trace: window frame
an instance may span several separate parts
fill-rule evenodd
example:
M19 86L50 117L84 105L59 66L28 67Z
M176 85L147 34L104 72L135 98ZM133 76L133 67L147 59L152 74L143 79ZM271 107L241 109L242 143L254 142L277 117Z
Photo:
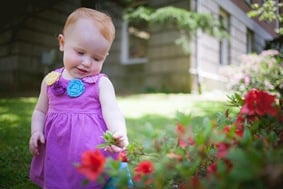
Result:
M230 65L231 63L231 45L229 39L225 38L226 39L221 39L219 45L219 64L222 65ZM221 9L220 8L219 15L219 19L224 18L223 20L225 19L226 26L224 26L228 33L230 33L230 16L225 10Z
M248 29L247 28L246 35L246 53L253 53L254 51L254 32L252 30Z
M121 63L125 65L136 64L140 64L147 63L148 61L148 57L142 58L130 58L129 51L129 38L128 25L128 21L125 19L124 18L122 22L121 35Z

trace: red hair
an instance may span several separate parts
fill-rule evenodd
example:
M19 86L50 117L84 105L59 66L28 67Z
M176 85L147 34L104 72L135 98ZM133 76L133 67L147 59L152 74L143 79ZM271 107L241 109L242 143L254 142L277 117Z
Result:
M63 30L63 34L69 26L75 23L80 19L82 18L86 18L94 21L94 24L98 27L100 32L106 40L110 41L111 42L114 40L115 36L115 28L113 23L111 17L104 13L93 9L87 8L78 8L69 15L66 21Z

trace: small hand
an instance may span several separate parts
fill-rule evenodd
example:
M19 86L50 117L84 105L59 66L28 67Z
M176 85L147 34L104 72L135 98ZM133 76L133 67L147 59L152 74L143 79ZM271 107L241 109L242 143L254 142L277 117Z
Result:
M125 150L125 146L123 137L121 136L116 136L115 134L113 135L112 136L114 140L114 143L106 147L105 150L111 152L120 152L124 150Z
M125 148L126 146L125 141L124 143L125 140L123 136L117 135L114 134L113 137L115 141L115 144L113 145L120 147L121 148Z
M112 145L108 146L104 149L107 151L113 153L121 152L125 150L124 148L119 147L115 145Z
M124 137L118 134L112 134L111 131L106 131L103 136L104 140L104 143L97 146L99 148L103 148L107 151L112 152L120 152L124 150L125 150L127 143L125 141Z
M39 155L39 153L38 149L39 145L40 145L45 143L45 138L42 132L35 132L31 135L29 143L29 148L32 155Z

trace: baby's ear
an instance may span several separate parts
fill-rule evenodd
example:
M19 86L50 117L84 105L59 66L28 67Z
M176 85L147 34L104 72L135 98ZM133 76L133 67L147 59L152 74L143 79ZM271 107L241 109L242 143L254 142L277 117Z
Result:
M63 34L59 34L58 37L59 46L59 50L62 51L64 50L64 38Z

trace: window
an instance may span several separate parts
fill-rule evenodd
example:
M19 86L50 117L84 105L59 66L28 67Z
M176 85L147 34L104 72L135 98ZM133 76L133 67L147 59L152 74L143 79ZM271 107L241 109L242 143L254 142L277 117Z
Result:
M147 51L150 35L148 31L148 24L145 22L140 21L135 23L133 22L129 22L129 23L125 20L124 19L122 26L122 39L121 43L122 47L121 60L122 64L130 64L143 63L147 62Z
M226 39L221 39L220 42L219 59L220 59L219 61L221 65L226 65L230 64L230 46L229 39L225 38ZM228 13L223 10L220 10L220 14L219 16L220 22L223 28L229 33L230 29L230 22Z
M252 53L254 50L253 46L254 44L254 33L250 30L248 28L247 32L246 37L247 42L246 40L246 52L248 53Z

